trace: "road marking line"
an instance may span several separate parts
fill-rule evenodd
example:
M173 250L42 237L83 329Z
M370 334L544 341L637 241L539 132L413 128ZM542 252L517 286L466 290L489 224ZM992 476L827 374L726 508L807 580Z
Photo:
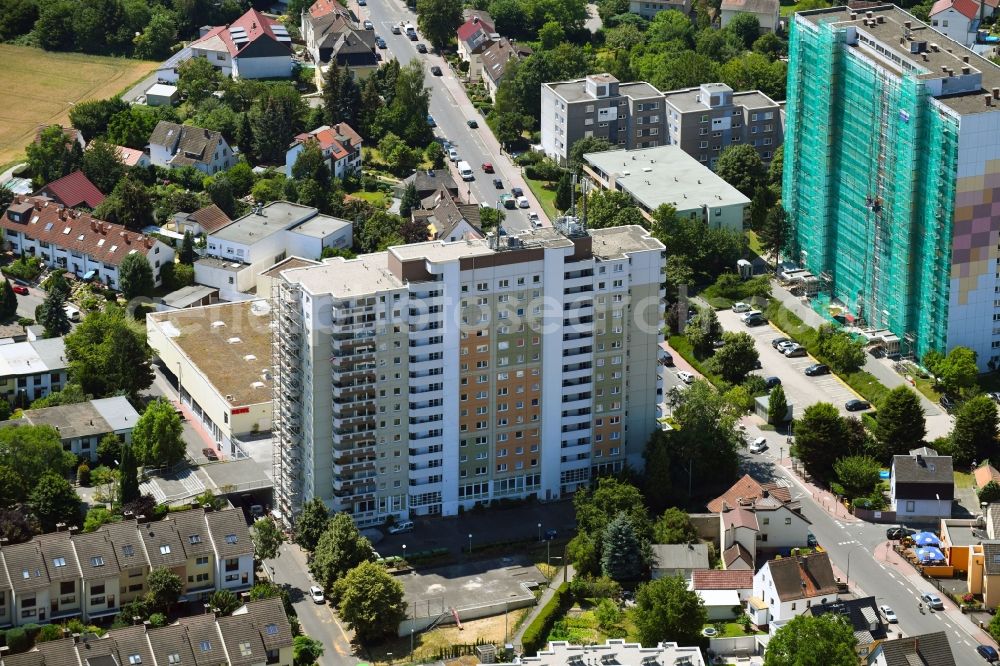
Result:
M936 613L935 612L934 617L940 621L943 621L942 616Z

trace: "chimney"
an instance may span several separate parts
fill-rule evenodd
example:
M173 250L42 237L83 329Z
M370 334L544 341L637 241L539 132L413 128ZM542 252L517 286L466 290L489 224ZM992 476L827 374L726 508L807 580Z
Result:
M66 526L67 525L63 522L57 522L55 526L56 528L56 532L61 532L65 530Z
M908 20L906 21L904 21L904 27L908 30L911 28L912 24L912 22Z
M146 619L143 623L144 633L148 633L151 627L152 626L150 621Z
M988 94L984 95L984 99L986 106L992 106L992 96ZM919 460L919 455L918 458Z
M69 525L68 532L72 535L77 534L79 531L79 527L75 525L71 525L70 527Z
M851 12L850 15L850 20L855 21L853 20L857 20L857 16L856 12Z
M21 202L21 195L17 194L19 195L15 195L14 199L14 203L16 204L20 204Z
M948 72L948 68L946 65L942 65L941 67L942 73L947 74Z
M66 220L66 211L65 209L61 204L58 209L58 216L60 220Z
M866 18L871 19L874 15L872 11L867 11L866 14Z
M994 87L992 90L992 95L994 99L1000 99L1000 87Z
M963 55L962 59L964 64L965 63L968 64L969 62L969 56L967 55Z
M147 519L145 515L141 514L136 517L137 523L145 523Z
M970 66L966 65L962 67L962 74L964 75L968 75L972 72Z
M42 206L41 205L41 200L36 198L34 201L34 206L35 210L40 210Z
M130 510L125 510L123 513L123 520L131 520L135 518L135 517L134 513Z
M883 24L885 21L885 17L884 15L880 15L877 17L877 21L879 24Z

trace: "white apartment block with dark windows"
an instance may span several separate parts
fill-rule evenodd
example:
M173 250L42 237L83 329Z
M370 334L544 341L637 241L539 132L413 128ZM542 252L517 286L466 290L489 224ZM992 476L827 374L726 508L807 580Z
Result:
M655 370L662 318L663 245L638 226L585 231L575 220L560 220L557 226L506 237L406 245L348 260L333 258L318 265L282 270L272 291L274 326L274 468L276 509L289 524L307 500L319 497L333 510L349 512L360 525L382 524L388 516L450 514L503 498L556 499L590 482L595 475L643 465L642 450L656 423L660 391Z

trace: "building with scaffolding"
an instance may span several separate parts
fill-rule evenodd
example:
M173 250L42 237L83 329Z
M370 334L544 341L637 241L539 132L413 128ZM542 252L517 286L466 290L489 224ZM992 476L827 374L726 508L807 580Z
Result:
M283 270L273 282L274 455L275 505L285 523L291 523L305 501L319 497L333 510L349 512L359 525L382 524L388 516L450 514L503 498L553 499L588 483L595 474L642 466L642 450L656 423L658 401L657 354L661 340L663 245L638 225L587 231L572 218L559 218L555 227L473 240L429 242L392 247L388 251Z
M845 307L848 320L868 329L887 329L900 338L903 354L921 357L929 350L945 351L959 344L976 350L981 368L1000 356L1000 304L997 258L1000 227L1000 68L891 5L856 12L844 7L795 13L791 26L783 184L783 202L794 226L795 258L824 281L824 290Z

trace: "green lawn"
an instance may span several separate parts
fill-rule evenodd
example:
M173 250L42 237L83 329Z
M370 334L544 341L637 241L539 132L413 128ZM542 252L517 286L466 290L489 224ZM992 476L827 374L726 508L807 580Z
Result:
M381 192L369 192L360 190L350 195L356 198L365 200L377 208L386 208L388 205L388 196Z
M762 632L756 632L752 630L749 632L745 632L741 623L735 622L718 622L706 624L705 627L712 627L719 631L718 637L723 638L748 636L757 634Z
M746 233L749 249L759 257L763 257L764 253L759 239L757 235L754 231L747 231Z
M637 640L635 627L632 621L630 612L622 611L620 623L610 627L603 627L599 624L594 609L596 605L586 602L581 605L575 606L563 617L556 621L548 637L547 641L560 640L565 640L575 644L604 644L608 638L624 638L631 641Z
M703 361L696 358L694 354L693 349L685 336L678 334L669 337L669 343L672 349L678 353L711 383L717 388L724 391L727 387L726 382L718 375L710 371L708 367L707 360Z
M555 205L555 183L551 183L543 181L535 180L525 177L525 182L539 202L545 214L550 220L554 220L559 215Z
M961 488L974 488L974 475L970 473L956 472L954 474L954 482L956 487Z

